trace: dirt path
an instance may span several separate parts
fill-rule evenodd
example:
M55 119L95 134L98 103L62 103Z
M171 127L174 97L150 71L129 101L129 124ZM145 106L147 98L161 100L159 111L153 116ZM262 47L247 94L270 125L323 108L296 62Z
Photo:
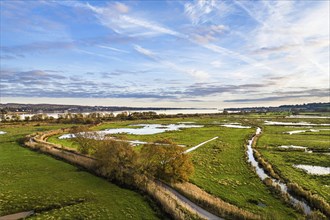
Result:
M201 216L206 219L211 220L225 220L209 212L197 205L181 194L175 190L171 187L161 182L157 181L157 183L170 192L176 196L178 200L179 200L189 206L194 210Z
M197 149L199 147L206 144L207 143L217 139L218 137L218 136L211 139L201 143L191 148L190 148L183 153L188 153L192 151Z
M0 220L14 220L23 219L29 216L34 214L34 211L25 211L27 212L22 212L13 214L0 217Z

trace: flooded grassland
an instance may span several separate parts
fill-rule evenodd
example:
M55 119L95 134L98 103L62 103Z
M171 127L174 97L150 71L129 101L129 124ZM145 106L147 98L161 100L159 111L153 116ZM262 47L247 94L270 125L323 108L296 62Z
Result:
M198 117L148 120L120 121L103 123L91 128L89 132L95 132L98 138L110 138L131 143L132 148L139 152L143 144L151 143L166 139L174 142L181 146L187 154L191 155L195 170L189 181L209 193L227 202L268 219L300 219L311 211L308 204L303 203L304 212L299 212L281 198L280 194L275 192L261 180L270 178L253 156L253 148L259 151L263 158L271 164L276 172L283 179L278 183L280 188L287 192L286 182L299 183L304 189L316 194L330 202L330 177L329 173L330 161L329 153L330 127L329 118L289 118L273 116L262 116L255 115L222 115ZM86 206L95 211L96 215L109 215L106 208L99 210L93 205L98 204L99 198L92 203L89 199L103 190L103 186L95 189L80 185L82 180L77 177L66 181L65 173L63 178L56 180L57 176L43 176L43 170L38 174L48 188L52 181L56 181L55 188L66 195L88 200L81 209L83 214ZM128 191L127 199L135 202L126 206L129 210L133 210L132 218L141 219L140 213L145 213L152 218L156 216L145 201L138 196L131 200L131 191ZM15 134L4 126L0 130L4 132L0 137L4 143L9 137L14 140L27 134L48 129L73 126L68 124L48 127L20 127L20 132ZM5 154L0 155L0 159L9 164L8 158L13 157L14 151L6 152L12 148L16 153L15 159L23 161L22 158L35 158L25 155L36 154L25 149L20 150L19 144L7 143L7 148L0 147ZM62 133L50 137L47 141L77 150L77 144L74 140L75 135L71 133ZM55 160L41 154L39 163L56 174L57 167L63 168L60 161L52 163L52 167L48 167L43 160ZM29 211L29 194L26 199L18 202L20 208L12 208L10 212L2 210L2 214L18 211ZM60 191L60 186L68 185L68 181L78 189L83 188L85 192L91 192L91 196L74 191L70 194L65 190ZM31 159L25 167L18 166L20 170L28 169L39 169ZM118 216L126 209L112 203L111 208L117 210L113 215ZM110 205L111 196L104 198L100 195L100 201ZM252 146L258 126L263 132L255 139L256 145ZM6 187L2 193L12 190L8 188L9 178L3 183ZM34 191L32 186L38 183L32 181L28 185L28 190ZM40 206L46 206L50 202L40 199ZM301 201L297 197L292 197L290 201ZM69 208L71 215L75 211L74 206ZM122 192L117 189L115 196L120 196ZM61 216L62 211L54 211L56 215ZM10 202L5 200L7 209ZM83 171L76 174L83 175ZM129 208L132 204L136 208ZM15 184L21 184L18 180ZM121 204L127 204L124 200ZM138 203L142 204L142 209ZM15 193L23 193L19 191Z

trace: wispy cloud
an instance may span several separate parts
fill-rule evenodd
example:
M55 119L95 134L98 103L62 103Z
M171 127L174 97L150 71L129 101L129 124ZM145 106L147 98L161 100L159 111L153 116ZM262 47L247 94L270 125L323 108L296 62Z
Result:
M184 4L184 11L185 15L189 18L194 25L201 24L212 21L214 17L218 16L219 17L223 16L230 12L231 10L230 6L226 4L223 2L215 0L196 0L192 2L188 2Z
M74 50L78 52L78 53L82 53L90 55L99 57L112 60L120 61L120 59L116 57L112 56L108 56L106 55L93 52L85 50L79 49Z
M218 1L214 0L170 1L161 1L156 4L146 1L124 1L100 2L83 0L75 1L18 1L0 1L1 35L0 47L2 66L1 85L2 95L10 96L79 97L89 97L127 99L150 99L185 103L192 100L196 102L224 104L278 102L284 103L296 100L327 100L326 93L330 79L329 11L330 1ZM62 72L52 72L60 68Z
M98 47L111 50L114 51L124 53L130 53L128 51L119 49L113 47L101 45L98 45Z
M122 3L114 3L105 7L101 7L93 6L89 4L83 5L78 6L88 8L96 13L97 17L101 23L101 24L110 28L116 32L121 33L128 33L145 32L146 30L150 30L155 32L159 34L166 34L179 37L182 37L183 35L159 24L135 17L124 14L128 12L128 10L123 13L123 9L128 6L126 6Z
M123 13L128 13L130 10L130 8L126 5L122 3L118 2L117 1L114 5L114 7L118 12Z
M196 79L204 81L205 80L209 78L209 74L206 72L205 71L192 68L188 68L182 67L170 61L166 60L162 58L152 51L144 48L138 45L135 45L134 47L136 51L145 56L167 67L179 72L190 75Z

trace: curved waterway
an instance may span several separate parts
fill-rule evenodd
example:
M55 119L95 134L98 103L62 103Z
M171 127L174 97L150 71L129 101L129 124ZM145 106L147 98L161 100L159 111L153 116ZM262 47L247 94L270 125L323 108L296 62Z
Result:
M261 134L262 129L258 127L256 131L256 133L251 140L250 139L247 148L248 160L255 169L256 172L260 179L263 180L267 178L271 179L272 181L273 186L279 186L282 192L287 193L290 200L291 204L296 205L297 205L303 208L303 210L306 215L310 213L311 211L311 207L303 201L298 199L288 192L288 189L286 184L273 178L267 174L263 168L259 167L258 163L255 158L253 154L252 144L255 139L257 135Z

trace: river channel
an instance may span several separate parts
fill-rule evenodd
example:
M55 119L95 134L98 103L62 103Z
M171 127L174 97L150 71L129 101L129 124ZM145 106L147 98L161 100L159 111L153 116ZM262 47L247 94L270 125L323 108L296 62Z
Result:
M286 184L280 181L273 178L267 174L263 168L259 167L258 163L255 158L253 154L252 144L256 137L262 132L261 128L257 127L256 133L251 140L250 139L247 148L248 162L254 167L257 174L261 180L266 180L264 179L268 178L272 180L272 185L276 187L279 186L282 192L287 194L290 200L291 204L302 207L303 210L306 215L310 214L311 210L311 207L303 201L295 197L289 192Z

